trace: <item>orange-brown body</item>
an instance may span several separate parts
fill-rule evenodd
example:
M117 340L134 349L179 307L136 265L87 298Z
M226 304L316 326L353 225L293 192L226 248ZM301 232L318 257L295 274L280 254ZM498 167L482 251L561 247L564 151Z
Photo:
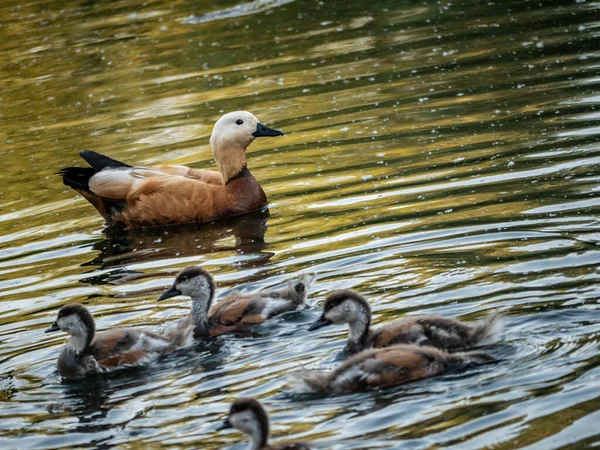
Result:
M274 291L267 291L246 295L235 292L222 299L211 307L208 314L208 324L207 333L210 337L245 329L262 323L276 315L286 312L294 311L303 305L306 297L306 286L302 283L298 289L290 288Z
M224 185L176 175L151 177L128 193L125 199L127 206L122 212L114 212L104 218L108 221L121 223L129 227L138 227L196 222L205 222L248 213L262 209L267 205L267 199L265 193L251 173L246 169ZM202 177L210 180L213 176ZM219 174L215 172L215 176L220 178Z
M303 371L291 374L293 383L298 387L301 392L347 393L360 391L371 388L387 387L441 374L451 369L459 367L469 363L480 363L494 361L491 356L483 352L448 353L431 347L411 345L394 345L383 349L369 349L356 354L334 370L325 374Z

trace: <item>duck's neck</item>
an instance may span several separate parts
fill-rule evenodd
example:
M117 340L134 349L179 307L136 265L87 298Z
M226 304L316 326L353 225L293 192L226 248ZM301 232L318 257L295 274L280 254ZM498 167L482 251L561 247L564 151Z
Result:
M213 151L213 155L217 166L221 174L223 183L224 185L234 178L246 169L247 165L246 156L246 147L238 145L219 145L219 143L211 141Z
M206 303L200 304L194 301L192 305L191 316L194 326L199 327L202 329L206 328L208 321L208 313L209 307Z
M350 330L348 340L348 349L354 352L362 350L364 347L368 337L370 325L370 319L369 315L361 312L349 324Z
M85 330L72 335L67 344L68 347L78 355L83 354L90 344L94 336L94 332L89 330Z
M263 429L260 424L256 423L250 435L250 441L248 445L247 450L259 450L267 446L268 438L268 431Z
M201 289L192 295L192 301L191 318L193 323L195 327L202 329L206 329L208 324L208 314L213 298L213 293Z

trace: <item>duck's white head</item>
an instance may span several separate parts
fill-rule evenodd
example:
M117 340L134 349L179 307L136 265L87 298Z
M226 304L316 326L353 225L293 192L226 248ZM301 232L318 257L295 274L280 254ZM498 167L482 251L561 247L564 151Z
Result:
M340 290L329 295L325 300L323 306L323 312L320 318L309 327L309 332L332 324L352 323L359 322L368 326L370 322L371 314L370 307L366 299L359 294L351 290Z
M237 175L246 167L246 149L255 138L259 137L282 136L283 132L269 128L259 122L257 118L251 113L246 111L236 111L224 115L216 122L211 135L210 142L214 158L221 172L224 184Z
M268 416L262 405L257 400L250 398L238 398L232 405L228 417L219 429L235 428L250 436L252 441L249 448L262 448L267 446L269 434L269 421Z

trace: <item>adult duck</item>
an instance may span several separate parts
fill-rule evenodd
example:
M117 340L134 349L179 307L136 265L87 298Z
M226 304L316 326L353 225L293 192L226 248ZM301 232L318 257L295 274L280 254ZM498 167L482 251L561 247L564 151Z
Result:
M242 110L224 115L216 122L210 140L212 151L219 172L176 165L161 165L146 167L131 166L89 150L81 151L80 155L92 168L71 167L60 170L64 184L73 188L94 206L106 221L107 225L122 224L130 228L209 221L241 215L264 208L267 204L267 198L262 188L247 168L246 149L256 137L281 136L283 132L263 126L253 114Z

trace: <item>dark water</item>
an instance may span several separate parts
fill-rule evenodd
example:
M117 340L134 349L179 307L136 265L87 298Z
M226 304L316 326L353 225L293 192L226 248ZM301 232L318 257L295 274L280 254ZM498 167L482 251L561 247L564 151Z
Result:
M361 1L339 2L264 0L243 3L195 1L33 1L24 3L0 1L0 369L0 447L5 448L114 447L127 448L244 448L241 433L215 431L231 401L240 395L260 398L271 412L274 438L314 440L323 448L346 449L405 448L586 448L600 445L599 313L600 283L600 166L600 3L591 1ZM249 148L249 165L269 196L271 214L194 229L165 229L111 236L91 206L60 183L56 170L80 162L76 152L86 147L134 164L171 163L213 168L208 138L214 122L223 112L248 109L268 125L286 130L286 138L257 141ZM339 327L312 334L306 331L326 293L338 288L356 288L371 300L378 323L421 311L474 320L499 307L507 310L505 341L493 349L500 363L379 392L330 398L295 396L285 385L285 373L301 366L325 369L336 366L347 330ZM155 299L181 267L202 264L215 275L221 294L238 285L249 291L280 284L299 271L317 272L307 310L276 319L247 337L228 336L198 344L146 369L75 383L62 382L54 362L66 337L43 334L62 304L81 301L94 312L100 330L119 325L167 329L188 311L189 303L180 299L158 304Z

